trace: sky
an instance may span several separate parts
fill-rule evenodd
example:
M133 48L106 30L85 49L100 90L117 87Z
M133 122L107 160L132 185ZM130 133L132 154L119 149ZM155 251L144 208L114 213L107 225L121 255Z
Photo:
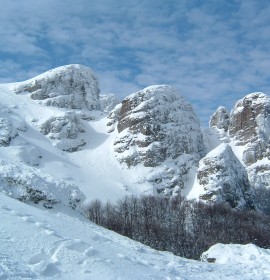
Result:
M0 83L26 80L55 67L68 64L81 64L91 67L99 80L101 93L114 93L122 98L149 85L160 84L169 84L175 87L193 106L203 126L207 126L210 115L221 105L231 110L235 102L251 92L260 91L270 95L270 0L135 0L131 1L119 0L12 0L8 1L0 0Z

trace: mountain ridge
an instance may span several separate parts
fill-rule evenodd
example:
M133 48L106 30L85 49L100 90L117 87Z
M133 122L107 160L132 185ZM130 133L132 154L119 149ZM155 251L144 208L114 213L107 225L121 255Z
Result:
M228 190L233 193L239 193L239 187L230 182L227 188L218 179L211 183L211 194L206 195L198 185L200 166L207 153L223 143L230 147L230 155L223 166L230 165L229 158L235 156L239 166L236 170L242 174L247 187L244 193L252 193L261 188L268 188L270 180L269 140L270 130L270 100L267 95L260 93L250 94L238 101L231 112L220 106L210 119L210 128L204 131L200 127L199 121L191 106L171 87L167 85L151 86L128 96L116 106L118 99L113 95L100 95L97 79L90 68L74 64L56 68L24 82L0 85L0 89L2 96L0 116L1 133L0 138L0 151L6 161L10 162L15 160L15 164L25 164L58 180L67 181L77 187L85 194L87 199L115 200L126 195L154 194L171 195L181 194L191 199L200 199L211 204L214 200L204 198L211 197L220 188L219 201L227 202L234 207L250 207L252 196L238 196L232 204L228 198ZM214 161L211 166L212 171L207 176L221 177L219 163ZM23 154L19 151L24 150Z

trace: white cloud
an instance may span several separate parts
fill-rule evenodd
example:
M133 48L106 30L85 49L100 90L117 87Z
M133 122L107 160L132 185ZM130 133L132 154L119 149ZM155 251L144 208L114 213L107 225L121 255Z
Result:
M269 35L270 21L270 3L265 0L218 1L181 1L173 0L165 2L161 0L150 0L129 2L122 0L117 1L111 0L92 1L84 0L77 1L65 0L21 0L6 1L0 0L1 9L0 24L0 57L2 68L0 75L0 81L12 80L11 76L22 79L30 78L30 76L61 64L79 63L91 66L98 76L102 89L106 92L115 92L122 96L151 84L173 84L197 108L202 121L206 124L211 110L220 105L231 107L236 100L253 90L263 90L269 93L269 84L270 62L268 48L270 41Z

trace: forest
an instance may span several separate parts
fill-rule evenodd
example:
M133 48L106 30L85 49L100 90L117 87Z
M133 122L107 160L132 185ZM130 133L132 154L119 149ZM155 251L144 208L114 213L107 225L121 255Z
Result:
M188 201L179 195L171 198L156 196L145 196L137 197L129 196L119 200L114 204L108 202L104 203L98 200L93 200L84 206L84 213L87 218L99 225L147 245L158 250L169 251L179 256L194 259L200 259L201 254L214 244L218 243L222 243L226 244L230 243L243 244L252 243L263 248L270 248L270 222L268 210L264 204L265 213L262 211L238 210L231 208L225 204L206 204L202 202Z

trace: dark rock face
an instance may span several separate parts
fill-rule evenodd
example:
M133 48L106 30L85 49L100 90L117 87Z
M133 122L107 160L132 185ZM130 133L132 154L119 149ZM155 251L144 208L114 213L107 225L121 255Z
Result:
M30 93L31 99L38 100L45 105L63 108L76 109L83 109L96 110L100 109L99 98L99 89L97 80L90 69L90 68L80 65L67 65L49 71L31 80L23 82L14 90L18 94L25 92Z
M270 135L270 98L266 95L262 93L252 93L237 102L232 112L230 122L229 133L233 140L236 144L245 146L243 153L243 161L247 168L251 185L256 188L269 187L270 179L270 166L269 162L264 162L270 160L270 143L269 139Z
M228 131L229 126L230 114L228 110L225 107L221 106L220 106L212 116L211 116L209 124L210 127L215 127L218 129L223 129L224 131Z
M244 98L238 101L232 111L230 120L229 133L230 137L232 137L237 144L242 145L253 142L259 139L268 139L269 135L270 127L270 99L265 94L261 93L253 93L248 95Z
M203 186L204 192L200 197L203 200L210 202L227 202L231 207L238 208L254 208L253 199L253 193L249 183L247 172L234 154L231 148L228 144L222 144L208 154L200 161L197 176L198 183Z

